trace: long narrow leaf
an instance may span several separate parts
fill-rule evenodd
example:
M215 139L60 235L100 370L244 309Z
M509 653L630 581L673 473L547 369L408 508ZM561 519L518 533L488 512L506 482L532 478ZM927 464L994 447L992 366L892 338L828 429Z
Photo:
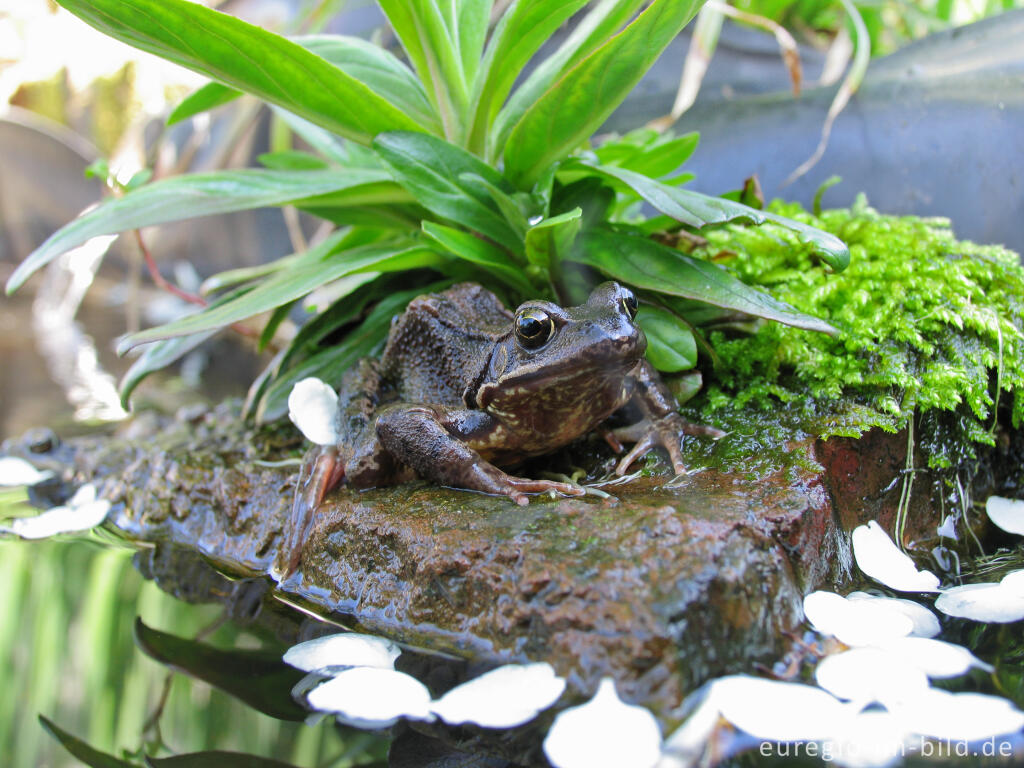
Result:
M472 95L472 115L467 144L471 151L482 155L491 123L511 90L514 83L529 60L558 27L586 4L586 0L520 0L512 5L501 18L488 45Z
M469 233L429 221L424 221L421 228L425 234L444 249L459 258L474 264L495 276L524 296L531 296L534 292L534 288L523 276L521 269L514 265L503 251Z
M212 81L201 87L182 100L172 111L166 121L166 125L170 126L201 113L230 102L241 96L241 92L216 81Z
M457 0L457 37L462 68L467 86L471 87L476 78L481 56L489 27L492 4L492 0Z
M436 214L484 235L517 253L521 247L521 241L509 223L492 205L489 197L481 197L475 186L463 179L463 174L476 174L497 187L507 189L505 182L495 170L464 150L440 139L422 134L403 132L380 134L372 145L385 162L390 166L397 181L413 195L419 203Z
M237 299L163 325L134 334L121 341L117 348L120 354L138 345L165 338L196 333L222 327L274 308L281 304L300 298L319 286L348 274L366 271L388 272L421 267L435 266L443 261L442 257L427 248L419 247L370 246L334 255L322 261L308 261L266 281Z
M84 243L93 237L190 218L284 204L344 190L354 194L361 188L378 190L381 183L391 184L388 172L375 170L285 171L251 169L180 176L153 183L134 190L120 198L111 199L69 223L52 235L20 264L7 282L7 293L13 292L33 273L61 254Z
M573 166L583 167L626 184L659 211L695 228L737 220L744 220L759 224L769 221L796 232L800 239L814 247L820 257L836 271L842 271L849 263L850 256L848 247L836 236L797 221L746 206L740 203L687 190L657 181L641 174L621 168L593 165L574 161Z
M645 290L697 300L805 329L835 334L835 329L826 322L799 312L790 306L745 284L723 269L713 264L697 259L645 238L594 228L580 237L581 246L571 255L571 260L586 264L607 276Z
M549 88L524 114L511 133L504 151L506 175L521 188L528 189L546 168L575 149L593 134L621 102L700 7L704 0L654 0L651 4L621 32L613 37L580 62Z
M379 132L398 129L418 130L417 123L367 86L296 43L238 19L187 0L60 0L61 5L105 34L281 106L339 134L366 144Z
M39 715L39 721L43 728L52 736L75 758L90 768L137 768L135 763L122 760L96 750L86 743L61 728L44 716Z
M538 65L512 95L508 102L491 122L487 151L487 158L495 158L500 156L510 133L523 115L557 79L602 44L632 17L645 0L600 0L573 29L568 37L557 50Z

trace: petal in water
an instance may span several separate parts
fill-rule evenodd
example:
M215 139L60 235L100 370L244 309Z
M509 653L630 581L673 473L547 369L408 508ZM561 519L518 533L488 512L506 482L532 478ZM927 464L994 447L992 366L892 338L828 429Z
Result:
M891 539L876 521L872 521L866 525L856 528L852 534L854 556L860 569L868 576L895 590L917 592L938 592L939 578L929 571L919 571L912 560L897 548Z
M356 667L343 672L313 689L307 696L307 701L313 709L336 714L339 720L354 727L372 729L389 727L402 718L425 721L434 720L430 711L431 697L427 688L415 678L397 671L368 667Z
M54 507L34 517L14 519L9 526L0 526L0 532L12 533L26 539L40 539L63 533L78 532L88 530L102 523L106 518L111 506L108 500L96 498L96 489L92 484L86 484L79 488L66 505Z
M992 673L993 667L977 658L967 649L958 645L938 640L920 637L904 637L881 643L876 647L886 653L899 659L902 664L918 668L930 678L945 678L958 676L967 672L970 668L976 667Z
M944 590L936 600L935 607L946 615L970 619L981 622L1008 623L1024 619L1024 593L1012 579L1009 584L1001 583L980 583L961 586Z
M741 675L735 675L713 681L710 695L723 717L736 727L759 739L783 742L826 739L833 731L835 721L844 713L844 705L829 693L817 687L796 683L783 682Z
M289 665L308 672L312 672L337 667L372 667L386 669L393 669L395 660L401 653L400 648L393 642L377 636L353 633L341 633L318 638L298 644L288 649L282 659Z
M840 699L850 700L861 707L877 701L888 707L916 697L929 686L926 674L915 666L908 665L899 657L875 648L857 648L831 655L821 661L815 671L815 678L819 685Z
M986 502L986 511L991 521L1002 530L1019 535L1024 535L1024 501L1009 499L997 496L990 496Z
M819 633L834 636L843 643L850 646L869 645L889 639L908 635L914 630L914 621L906 613L880 601L860 599L850 600L831 592L817 591L804 597L804 610L806 618Z
M661 738L659 726L651 713L642 707L625 704L618 698L613 679L605 678L592 699L587 704L567 709L557 715L543 743L544 753L555 768L620 768L625 765L634 768L651 768L660 760Z
M941 525L935 530L938 536L958 540L958 537L956 531L956 517L953 515L947 515Z
M833 762L845 768L884 768L901 764L903 756L909 752L914 744L899 719L884 711L871 711L859 712L851 710L836 722L835 733L822 744L821 753L826 765Z
M908 731L936 739L971 742L1019 732L1024 726L1024 714L1008 700L998 697L975 693L953 693L939 689L929 688L918 697L893 711Z
M289 417L307 439L316 444L328 446L337 444L338 399L335 390L318 378L310 377L297 382L293 387L288 399Z
M673 768L697 765L705 750L706 745L719 725L723 722L719 708L711 695L714 681L703 686L689 696L683 705L683 710L689 710L689 715L683 724L666 739L663 748L663 757L657 768Z
M432 705L432 711L448 724L472 723L487 728L511 728L530 721L541 711L553 705L565 690L565 680L557 676L549 663L536 663L523 665L507 665L493 670L452 689Z
M15 457L0 457L0 487L31 486L52 476L52 472L39 470L25 460Z
M926 607L912 600L876 595L858 591L847 595L846 599L851 601L862 600L870 601L875 605L891 609L901 613L911 619L913 627L910 633L912 636L928 638L937 636L940 631L940 625L937 617Z

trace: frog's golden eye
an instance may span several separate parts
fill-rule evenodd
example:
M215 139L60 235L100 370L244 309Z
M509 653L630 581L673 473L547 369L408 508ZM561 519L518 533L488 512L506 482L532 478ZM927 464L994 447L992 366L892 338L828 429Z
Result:
M631 319L635 319L638 309L638 302L636 296L632 292L627 289L623 289L623 294L621 298L622 305Z
M517 340L525 347L531 349L539 347L548 341L554 332L554 323L550 316L541 309L526 309L519 313L514 321Z

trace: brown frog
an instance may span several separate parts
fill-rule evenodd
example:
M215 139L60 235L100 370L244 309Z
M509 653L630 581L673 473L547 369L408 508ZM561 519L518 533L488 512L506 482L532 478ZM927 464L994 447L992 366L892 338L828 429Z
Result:
M569 483L516 477L499 469L558 448L591 430L633 398L645 417L636 425L607 433L608 441L621 450L618 438L636 442L634 447L619 463L615 471L622 475L632 462L656 446L666 448L676 473L684 471L680 443L683 433L722 436L717 429L687 423L678 413L676 401L644 358L647 340L634 321L638 306L634 293L609 281L596 287L585 304L567 309L546 301L529 301L510 313L492 293L473 283L459 284L443 292L417 297L393 322L381 360L364 359L344 375L339 391L339 445L311 452L304 463L282 553L286 576L296 569L314 511L329 490L345 479L354 487L382 486L422 477L443 485L505 495L521 506L528 503L527 494L548 491L581 496L585 489Z

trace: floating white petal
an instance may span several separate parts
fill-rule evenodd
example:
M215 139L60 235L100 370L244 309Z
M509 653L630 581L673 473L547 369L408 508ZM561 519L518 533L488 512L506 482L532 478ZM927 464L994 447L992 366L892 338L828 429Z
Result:
M783 682L740 675L736 675L714 680L710 696L723 717L736 727L759 739L783 742L812 740L817 741L828 737L833 731L835 721L844 714L844 705L830 694L819 688L798 683Z
M298 644L288 649L282 659L288 664L299 669L309 672L335 667L372 667L393 670L395 660L402 652L395 643L380 637L354 633L341 633L318 638Z
M448 724L472 723L487 728L511 728L532 720L538 713L554 704L565 690L565 680L557 676L549 663L535 663L523 665L508 665L495 669L452 689L432 704L432 711Z
M919 571L912 560L904 553L899 550L888 535L875 520L857 528L852 533L853 552L858 565L865 574L891 588L899 591L926 592L938 591L939 579L929 571Z
M1024 596L1024 570L1018 570L1007 573L1000 582L1001 587L1011 593L1016 595L1020 595Z
M872 602L876 605L891 609L901 613L911 619L913 626L910 634L917 637L934 637L939 634L941 628L937 617L926 607L914 601L902 598L874 595L860 591L847 594L846 599L852 601L863 600Z
M862 705L878 702L889 706L915 697L928 687L928 679L924 672L915 666L908 665L899 657L876 648L857 648L831 655L821 661L815 671L815 678L820 686L837 697Z
M605 678L592 699L587 704L567 709L557 715L543 743L545 755L555 768L652 768L660 759L661 739L659 727L653 715L642 707L625 704L617 695L613 679Z
M941 537L950 538L954 540L959 540L956 531L956 518L952 515L947 515L941 525L936 529L936 533Z
M864 599L849 600L834 593L823 591L816 591L804 597L804 608L805 616L818 632L834 636L846 645L854 646L867 645L910 634L914 628L914 621L902 611L884 602Z
M939 689L929 688L918 697L893 711L907 730L924 736L942 740L971 742L1019 732L1024 726L1024 713L1015 708L1011 702L1003 698L974 693L953 693Z
M338 399L335 390L318 378L310 377L297 382L293 387L288 399L289 417L308 440L319 445L329 446L337 444Z
M911 744L908 735L899 719L884 711L871 711L859 712L851 710L836 722L834 733L823 742L821 753L826 765L833 763L848 768L885 768L901 763Z
M16 457L0 457L0 486L10 487L17 486L30 486L50 477L52 473L48 471L40 471L27 461Z
M938 640L921 637L904 637L878 644L877 648L899 659L902 664L918 668L930 678L945 678L958 676L966 673L972 666L991 672L993 668L973 655L968 649L958 645Z
M388 727L403 718L428 721L434 719L430 711L431 697L427 688L415 678L397 671L368 667L357 667L345 671L308 692L307 700L311 707L318 710L337 714L339 720L355 727L372 729Z
M1005 531L1019 535L1024 535L1024 501L1009 499L997 496L990 496L986 502L986 512L993 523L1000 528Z
M108 514L111 505L108 500L96 498L96 489L92 484L86 484L79 488L66 505L54 507L34 517L14 519L9 526L0 526L0 532L12 533L26 539L40 539L63 533L78 532L88 530L102 523Z
M938 610L948 615L982 622L1007 623L1024 619L1024 596L1015 581L1011 580L1010 584L1000 583L980 583L961 586L944 590L937 599L935 605Z
M664 741L663 748L663 757L657 768L678 768L696 765L713 733L721 721L721 713L711 694L715 683L709 683L690 695L695 698L683 703L685 708L690 701L697 702L685 722Z

